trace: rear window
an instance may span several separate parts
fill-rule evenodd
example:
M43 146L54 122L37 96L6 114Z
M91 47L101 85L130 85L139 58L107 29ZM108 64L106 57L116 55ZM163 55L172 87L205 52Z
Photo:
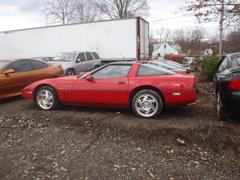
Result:
M40 61L32 60L32 65L34 70L37 70L46 68L49 66L47 64Z
M153 76L168 75L172 75L177 74L173 72L166 69L165 69L153 64L141 64L138 71L138 76Z

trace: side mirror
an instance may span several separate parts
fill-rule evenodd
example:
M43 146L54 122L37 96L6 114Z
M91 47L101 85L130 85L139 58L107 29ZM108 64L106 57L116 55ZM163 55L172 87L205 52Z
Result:
M78 58L76 61L76 63L82 62L80 61L82 60Z
M84 79L90 82L94 82L94 78L90 75L89 75Z
M2 73L6 74L6 75L15 73L15 70L13 69L8 69L6 70Z

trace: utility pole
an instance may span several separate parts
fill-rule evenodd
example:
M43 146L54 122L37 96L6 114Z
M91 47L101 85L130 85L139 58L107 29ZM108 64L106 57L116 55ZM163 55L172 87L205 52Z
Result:
M219 25L220 30L219 45L219 56L220 60L223 54L223 33L224 19L224 15L225 11L224 2L225 4L224 0L222 0L221 3L221 15Z

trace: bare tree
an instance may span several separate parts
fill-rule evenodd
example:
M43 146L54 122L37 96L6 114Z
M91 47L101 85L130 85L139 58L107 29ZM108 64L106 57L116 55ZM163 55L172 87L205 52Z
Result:
M205 30L201 28L197 27L197 28L189 30L181 29L176 30L172 33L172 37L173 43L179 45L184 53L187 53L188 51L189 50L200 53L200 51L205 49L206 48L204 40L205 34Z
M137 16L143 16L147 15L148 9L149 9L148 4L148 0L101 0L101 2L96 2L97 7L99 8L100 12L112 19L121 18L129 18Z
M53 23L69 24L69 23L73 22L74 18L74 13L75 9L73 5L71 0L50 0L52 1L48 1L45 6L43 11L46 13L47 18Z
M50 22L56 24L54 23L66 24L80 22L90 22L95 20L95 19L98 15L98 10L95 3L91 0L49 0L44 7L43 12L46 14L47 18Z
M171 30L169 29L163 28L159 28L161 29L157 29L156 32L158 42L161 43L168 42L171 34Z
M95 20L99 15L98 8L97 8L95 3L91 0L73 0L73 4L75 8L74 15L74 21L77 22L91 22Z
M206 21L214 21L218 20L219 22L219 29L220 33L219 38L219 56L222 56L223 46L223 38L224 22L230 22L232 16L237 16L236 9L237 11L240 4L239 5L239 0L188 0L186 1L190 3L187 8L187 11L192 11L196 14L195 15L199 20L201 23L201 20Z
M224 47L224 51L228 53L237 52L239 52L240 48L240 28L238 29L236 29L231 31L226 35L226 39L225 42L226 46Z

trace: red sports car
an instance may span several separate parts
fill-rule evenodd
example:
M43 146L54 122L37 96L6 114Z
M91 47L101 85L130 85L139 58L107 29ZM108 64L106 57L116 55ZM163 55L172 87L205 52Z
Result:
M28 86L23 91L23 96L29 99L33 99L37 106L44 110L53 110L59 107L60 104L76 104L83 105L128 107L132 108L133 110L138 116L146 118L152 118L157 116L161 113L164 106L177 105L185 105L193 103L196 101L196 96L194 86L194 76L176 74L175 73L148 62L141 62L117 62L108 64L81 76L72 76L53 79L48 79L39 81Z

